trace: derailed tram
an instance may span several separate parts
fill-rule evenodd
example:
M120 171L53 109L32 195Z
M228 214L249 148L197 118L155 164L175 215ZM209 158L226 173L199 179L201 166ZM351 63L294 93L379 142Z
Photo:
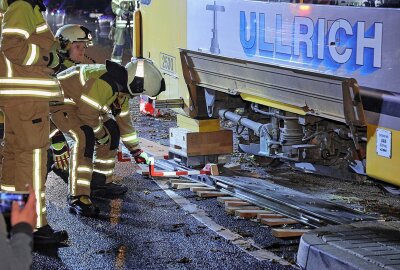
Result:
M184 104L183 114L195 119L222 118L231 120L238 125L238 130L248 128L248 136L241 137L239 148L245 152L273 160L290 160L296 167L309 171L318 171L338 176L343 172L382 180L400 186L400 109L400 48L400 14L399 3L391 1L361 1L321 4L242 0L142 0L140 4L142 38L135 43L143 49L143 56L151 58L163 72L168 91L158 99L171 100L182 99ZM244 113L237 113L236 108L245 108Z

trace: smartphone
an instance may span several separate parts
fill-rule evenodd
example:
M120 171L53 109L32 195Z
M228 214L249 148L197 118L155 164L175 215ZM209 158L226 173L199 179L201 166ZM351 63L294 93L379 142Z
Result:
M21 207L22 206L28 201L29 193L19 192L18 193L14 192L0 192L0 212L6 215L7 215L11 213L12 203L13 201L17 201Z

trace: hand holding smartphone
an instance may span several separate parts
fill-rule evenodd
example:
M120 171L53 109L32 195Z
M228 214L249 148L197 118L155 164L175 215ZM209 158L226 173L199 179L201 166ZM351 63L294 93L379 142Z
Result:
M28 192L23 193L7 192L0 192L0 212L4 215L8 215L11 213L12 205L14 201L18 203L19 206L24 206L27 201L29 196Z

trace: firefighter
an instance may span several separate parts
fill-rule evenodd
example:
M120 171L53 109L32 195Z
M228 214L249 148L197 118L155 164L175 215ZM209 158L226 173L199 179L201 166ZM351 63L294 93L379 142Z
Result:
M49 144L49 102L61 99L62 95L58 81L51 75L60 63L57 53L59 46L41 13L46 10L42 0L1 0L3 6L8 6L4 15L2 25L0 61L0 105L5 117L6 126L5 131L3 158L3 166L1 182L1 191L27 191L27 185L33 186L37 199L37 229L34 234L35 244L58 243L66 240L68 236L65 231L56 232L48 225L46 217L45 192L45 186L47 151Z
M128 82L133 82L128 86L129 93L121 94L117 95L109 107L116 121L109 122L111 120L105 113L101 116L107 131L119 129L119 135L114 132L109 132L110 137L109 142L98 147L96 151L96 158L94 164L94 171L92 180L93 186L97 185L101 186L112 181L112 174L116 163L111 161L116 157L119 141L120 139L125 146L130 152L136 163L149 163L149 159L146 153L141 150L137 133L131 122L129 111L129 99L134 96L138 96L142 93L153 97L157 96L160 92L165 90L165 83L159 71L150 60L138 59L134 59L125 66L128 73ZM107 188L97 188L92 191L94 193L100 193L101 196L106 196ZM109 70L120 68L116 64L110 65ZM113 74L119 74L116 70ZM120 73L123 74L122 70Z
M114 47L112 53L111 60L118 63L122 63L122 58L125 44L129 44L129 48L132 48L132 34L133 13L135 9L135 0L112 0L111 5L113 12L116 16L113 27L111 33L112 39L113 37Z
M107 159L102 153L102 148L105 152L114 151L118 148L120 132L117 126L102 117L110 112L110 106L117 98L135 96L141 93L156 95L165 88L165 84L159 71L149 61L141 60L138 68L138 61L129 63L126 68L114 62L106 61L106 65L78 65L61 72L57 76L64 91L65 102L52 112L52 119L56 125L64 134L68 134L75 142L72 150L70 168L69 206L71 211L81 215L92 214L93 204L90 199L90 192L97 194L126 192L126 187L122 187L112 182L105 182L106 178L100 179L97 174L105 175L105 171L92 164L95 143L98 149L95 158L95 164L114 164L115 153ZM95 178L95 183L91 185L93 174ZM137 156L144 155L136 152Z
M77 64L84 63L96 63L93 59L85 55L86 48L93 45L91 31L87 28L81 25L75 24L67 24L58 29L55 36L60 43L60 48L59 52L62 58L62 62L57 73ZM49 152L48 167L48 172L52 171L64 180L64 182L68 183L69 172L68 174L69 166L70 149L62 132L58 130L56 126L51 121L51 131L50 135L51 141L51 148Z
M103 124L111 134L117 137L111 139L107 144L97 145L95 153L94 167L91 184L92 188L91 195L99 197L110 197L119 196L127 192L127 188L112 181L112 176L115 165L115 158L118 145L110 147L111 140L117 142L121 139L117 136L121 136L123 144L134 154L135 161L142 163L149 161L147 155L140 149L136 131L131 122L129 111L129 97L124 96L120 96L111 104L112 117L106 113L101 116ZM84 49L92 43L90 32L88 29L80 25L71 24L62 27L57 31L56 36L59 40L61 44L61 49L65 58L64 66L72 66L85 60L84 55ZM67 155L68 157L67 144L57 141L55 149L64 149L61 151L53 151L55 154L55 164L58 168L65 167L68 163ZM64 173L59 176L65 177L68 178L68 174Z
M65 67L70 67L82 62L86 62L84 53L86 48L92 44L92 37L90 31L81 25L73 24L62 26L57 32L56 35L61 44L61 51L65 59L62 65L62 69ZM109 177L112 173L110 173L109 167L114 168L115 164L115 155L114 151L106 150L110 147L107 145L98 145L96 148L96 158L94 161L95 169L92 178L96 180L91 182L92 188L91 194L98 197L111 196L118 196L126 193L127 188L112 182L103 180ZM68 159L69 155L68 150L68 146L62 134L55 137L53 148L54 158L53 171L60 176L67 182L68 180L68 174L66 169L68 169ZM113 119L103 115L104 122L104 126L108 126L109 130L114 129L114 134L118 134L118 127ZM105 157L109 161L106 163L102 163L102 159L99 157ZM130 133L135 132L134 128L130 128ZM89 62L94 60L88 59Z

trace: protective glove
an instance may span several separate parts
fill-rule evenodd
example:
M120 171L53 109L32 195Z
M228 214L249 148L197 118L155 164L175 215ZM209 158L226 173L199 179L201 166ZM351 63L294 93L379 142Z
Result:
M50 58L47 66L57 72L62 62L61 60L61 56L59 55L58 51L61 50L61 46L60 46L59 42L55 41L52 46L49 53L49 58Z
M52 144L51 147L53 152L54 166L56 168L62 170L68 170L69 165L70 151L69 147L67 143L68 142L62 141L64 142L60 142Z
M137 149L133 151L132 150L131 154L134 159L136 163L141 164L149 164L150 162L148 155L142 150L141 149Z
M121 112L121 103L120 105L119 101L117 97L113 103L112 103L110 107L111 107L111 111L113 116L118 116Z

